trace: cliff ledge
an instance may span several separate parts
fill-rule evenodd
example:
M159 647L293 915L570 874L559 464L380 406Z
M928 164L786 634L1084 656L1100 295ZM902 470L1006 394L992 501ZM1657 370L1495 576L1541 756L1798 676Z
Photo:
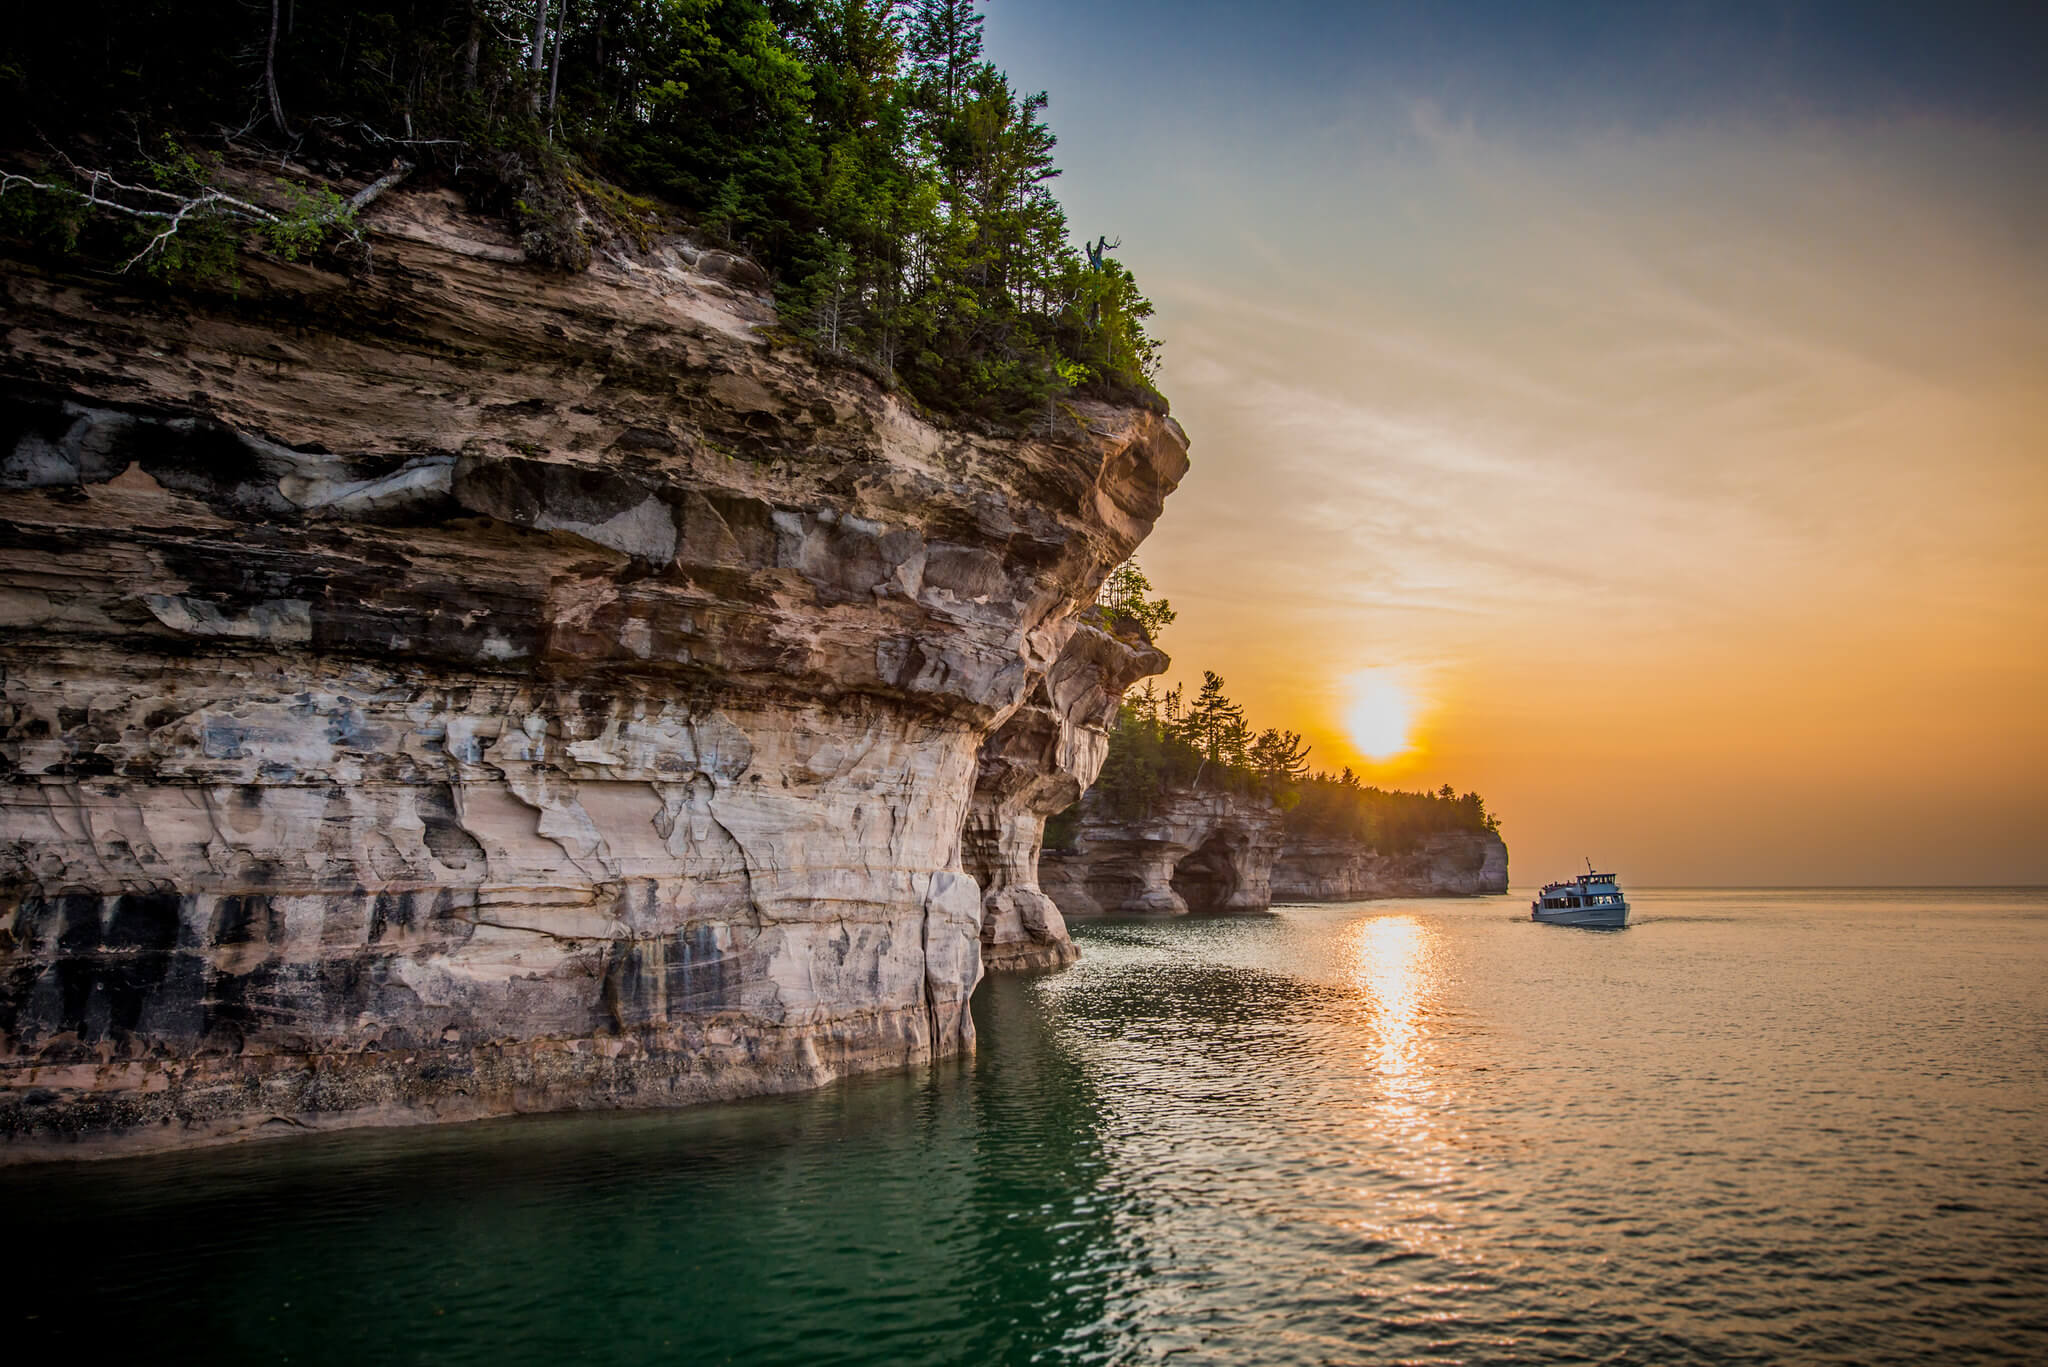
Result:
M374 273L353 279L305 265L254 265L236 295L193 300L9 262L0 285L0 1135L0 1158L196 1142L278 1129L465 1118L552 1108L662 1105L793 1088L972 1047L967 1001L989 945L1065 941L1020 888L1022 838L1002 826L1089 778L1090 722L1143 664L1088 641L1073 614L1148 531L1186 469L1186 438L1170 418L1084 402L1056 440L997 439L936 426L865 379L782 343L751 263L672 238L566 277L522 268L517 245L444 194L395 192L371 209ZM981 780L1021 751L987 742L1013 725L1048 745L1056 777ZM1015 897L977 882L1007 870Z

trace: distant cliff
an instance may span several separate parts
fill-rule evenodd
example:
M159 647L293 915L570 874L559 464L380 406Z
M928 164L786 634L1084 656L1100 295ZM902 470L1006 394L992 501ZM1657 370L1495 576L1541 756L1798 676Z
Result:
M822 367L783 334L753 263L678 237L613 248L575 276L523 267L520 243L446 193L396 191L363 215L375 269L360 275L253 260L237 293L172 298L146 285L15 261L0 278L0 1131L19 1154L74 1140L165 1145L274 1128L450 1119L562 1107L658 1105L798 1087L972 1047L968 996L989 958L1056 961L1071 951L1029 876L1037 823L1092 778L1116 693L1164 659L1076 622L1098 583L1146 534L1187 467L1185 435L1160 413L1076 399L1055 437L998 437L935 424L855 371Z
M1289 832L1279 806L1259 794L1172 788L1156 796L1142 816L1126 817L1100 791L1089 794L1074 815L1071 838L1063 848L1046 848L1039 862L1038 883L1067 918L1265 911L1273 902L1496 894L1507 890L1507 849L1495 830L1431 833L1400 853L1383 853L1350 836Z
M1464 896L1506 893L1508 883L1507 847L1496 831L1436 833L1422 838L1418 847L1395 855L1383 853L1346 838L1322 836L1290 836L1283 844L1271 875L1272 894L1276 901L1358 900L1397 897Z
M1212 790L1174 789L1159 794L1142 816L1124 817L1097 791L1082 803L1070 847L1046 850L1039 863L1039 883L1067 917L1080 917L1265 911L1271 902L1270 875L1281 845L1281 813L1264 797Z

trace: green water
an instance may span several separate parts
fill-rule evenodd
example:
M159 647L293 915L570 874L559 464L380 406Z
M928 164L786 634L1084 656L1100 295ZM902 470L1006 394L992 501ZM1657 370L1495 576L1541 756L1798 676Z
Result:
M165 1361L340 1363L1704 1362L2041 1361L2048 1350L2048 895L1908 892L1638 894L1640 925L1612 934L1530 925L1507 899L1287 909L1270 918L1083 928L1083 963L1059 976L989 982L976 999L979 1056L914 1075L862 1080L803 1096L675 1113L562 1117L327 1136L164 1157L0 1172L12 1277L5 1313L16 1362L90 1362L142 1354Z

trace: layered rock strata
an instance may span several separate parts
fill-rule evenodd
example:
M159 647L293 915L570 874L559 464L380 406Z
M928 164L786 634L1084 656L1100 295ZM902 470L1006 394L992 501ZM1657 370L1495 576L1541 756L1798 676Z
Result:
M1289 837L1270 874L1273 898L1283 901L1362 900L1377 898L1505 894L1508 884L1508 853L1502 838L1495 832L1454 832L1427 836L1414 851L1386 855L1350 840Z
M1149 916L1266 911L1271 901L1270 874L1281 844L1281 813L1266 799L1216 791L1178 790L1160 795L1144 817L1123 819L1096 795L1083 802L1079 829L1071 850L1045 850L1039 865L1039 884L1066 917Z
M1058 906L1038 885L1045 819L1076 804L1099 773L1107 754L1109 735L1123 692L1139 678L1163 672L1170 661L1136 633L1118 636L1091 624L1076 628L1058 660L1033 687L1023 706L984 744L979 758L976 788L963 836L963 862L983 891L982 951L984 966L991 971L1037 969L1065 965L1078 956Z
M790 1088L969 1048L986 907L960 849L987 742L1029 701L1060 724L1054 764L1077 783L1116 661L1090 684L1073 612L1148 530L1186 468L1185 437L1169 418L1081 403L1081 430L1041 442L985 438L934 426L857 374L821 370L769 330L774 314L746 263L673 240L565 278L521 268L514 243L443 196L393 194L372 209L374 274L351 279L306 266L252 266L237 295L194 302L14 264L5 272L0 449L0 1126L15 1157L76 1137L104 1146L189 1142L277 1127L462 1118L541 1108L658 1105ZM993 841L1025 939L1057 943L1053 922L1028 919L1015 837ZM1050 799L1011 792L985 810L1034 810Z

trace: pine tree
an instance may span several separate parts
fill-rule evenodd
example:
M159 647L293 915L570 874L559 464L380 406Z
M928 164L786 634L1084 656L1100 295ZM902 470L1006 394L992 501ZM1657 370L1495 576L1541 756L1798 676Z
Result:
M1122 267L1089 269L1051 188L1057 174L1045 94L1022 91L985 58L980 0L427 0L405 6L257 5L265 23L250 31L250 0L76 0L72 11L29 11L0 70L0 122L53 132L71 157L104 160L133 143L141 154L83 171L141 185L152 175L134 124L181 136L246 121L249 90L268 100L268 123L362 132L361 163L388 165L393 140L476 202L499 207L534 260L573 270L588 264L592 223L645 240L671 202L699 226L762 263L792 320L812 319L840 351L872 360L879 375L940 412L1059 435L1059 396L1075 391L1161 409L1147 380L1156 352L1142 325L1150 309ZM8 183L8 210L28 200L94 209L87 189L48 177ZM198 258L199 220L163 252ZM89 241L119 244L135 224L110 222Z
M926 99L936 101L935 112L948 121L958 112L968 77L982 55L984 17L978 10L979 0L911 0L905 44L915 70L928 93Z
M1212 764L1242 764L1248 734L1242 705L1231 701L1223 692L1224 680L1214 672L1205 670L1202 688L1189 708L1182 735Z
M1155 640L1159 632L1175 620L1176 615L1168 600L1149 598L1153 586L1133 556L1122 563L1106 577L1097 594L1096 605L1111 617L1126 616L1137 622L1148 640Z
M1298 733L1269 728L1260 733L1249 749L1248 756L1249 765L1272 785L1292 784L1308 773L1307 757L1309 750Z

